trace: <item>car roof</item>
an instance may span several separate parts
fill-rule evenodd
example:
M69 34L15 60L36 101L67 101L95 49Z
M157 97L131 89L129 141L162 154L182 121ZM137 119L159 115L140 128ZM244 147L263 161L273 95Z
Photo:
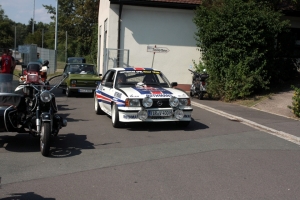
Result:
M122 68L113 68L114 70L119 71L145 71L143 70L152 71L159 71L161 70L152 69L154 68L149 68L135 67L129 67L125 68L121 67Z

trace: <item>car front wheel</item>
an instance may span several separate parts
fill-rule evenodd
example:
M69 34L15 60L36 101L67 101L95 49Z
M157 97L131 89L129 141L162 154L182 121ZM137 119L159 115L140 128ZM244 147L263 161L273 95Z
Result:
M95 113L99 115L101 115L105 114L101 108L98 101L96 94L95 92L94 97L94 103Z
M71 97L72 93L69 87L68 86L65 92L65 93L67 97Z
M122 122L119 121L119 113L118 108L116 104L113 104L111 114L112 123L113 127L118 128L122 127Z

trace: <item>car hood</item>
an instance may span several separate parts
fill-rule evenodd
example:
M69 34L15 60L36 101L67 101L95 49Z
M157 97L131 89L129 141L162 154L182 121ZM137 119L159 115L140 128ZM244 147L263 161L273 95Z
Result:
M89 79L92 80L101 80L101 78L99 76L90 74L69 74L69 77L67 78L71 79L75 79L80 80L80 79L85 80Z
M186 93L181 90L174 88L153 87L131 87L129 88L120 88L121 91L125 92L128 97L131 98L142 98L148 96L154 98L169 98L172 96L174 96L180 98L189 98L189 97Z

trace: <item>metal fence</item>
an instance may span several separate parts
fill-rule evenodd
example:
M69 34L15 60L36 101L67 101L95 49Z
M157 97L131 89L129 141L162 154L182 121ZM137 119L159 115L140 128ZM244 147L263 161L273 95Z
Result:
M107 48L105 52L104 61L104 66L103 73L105 73L108 69L120 67L129 67L129 50L127 49L117 49Z

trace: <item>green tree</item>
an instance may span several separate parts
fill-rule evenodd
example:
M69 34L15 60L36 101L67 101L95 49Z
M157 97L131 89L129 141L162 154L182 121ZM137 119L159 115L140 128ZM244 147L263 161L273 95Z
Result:
M1 4L0 7L0 43L0 48L12 48L14 44L14 34L13 30L11 26L12 21L6 16L4 10L3 11Z
M283 32L289 27L288 21L281 21L282 14L273 10L268 4L249 0L204 0L202 5L198 7L195 13L194 21L197 27L196 38L198 47L202 53L203 62L210 76L209 92L214 96L228 100L233 100L251 95L255 90L262 89L268 89L271 77L277 69L273 65L277 51L276 46L276 37Z
M58 18L58 45L61 49L65 46L65 33L67 30L68 36L68 55L73 56L86 56L88 61L93 61L93 59L89 60L91 58L90 54L95 51L93 50L98 47L95 45L91 46L94 40L97 40L97 35L94 34L95 27L98 23L99 0L67 0L63 1L59 1ZM51 6L44 5L44 6L52 16L51 18L55 21L56 11L55 7Z

